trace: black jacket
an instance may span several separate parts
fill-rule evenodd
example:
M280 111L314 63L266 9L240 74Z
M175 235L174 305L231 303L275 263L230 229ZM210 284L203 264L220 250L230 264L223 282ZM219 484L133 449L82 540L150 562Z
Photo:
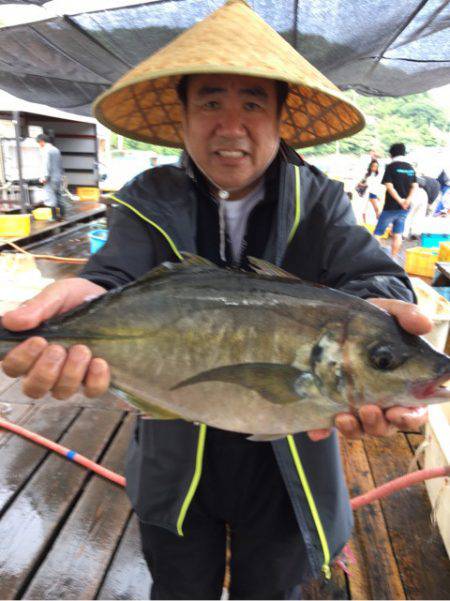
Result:
M283 145L280 152L266 173L266 192L264 201L254 208L249 218L246 237L246 253L272 262L302 278L340 289L363 298L376 297L397 298L413 302L414 297L409 281L401 268L389 259L372 236L363 228L356 225L351 206L341 184L328 179L317 169L304 163L294 151ZM83 276L109 289L129 282L163 261L176 260L181 250L197 253L220 265L218 208L203 178L195 169L166 166L146 171L136 177L115 195L119 206L115 207L107 243L90 261L83 271ZM321 569L327 574L329 562L344 546L351 532L352 516L335 432L327 439L313 443L306 434L299 434L271 443L288 491L307 550L310 571L316 575ZM139 420L130 448L127 465L127 491L141 520L167 528L181 535L183 522L200 477L206 427L178 420L170 421Z

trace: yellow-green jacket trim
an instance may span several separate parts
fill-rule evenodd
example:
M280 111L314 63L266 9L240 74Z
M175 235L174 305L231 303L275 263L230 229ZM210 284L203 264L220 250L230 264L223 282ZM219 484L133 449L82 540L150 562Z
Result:
M298 227L300 219L300 213L301 209L300 202L300 171L299 166L295 165L294 164L295 182L295 205L294 222L289 235L288 240L289 244L292 240Z
M134 207L128 203L118 198L114 195L110 193L109 197L113 199L120 204L125 206L136 214L142 219L154 227L162 234L169 244L171 248L177 257L181 260L184 260L173 241L167 233L157 224L148 218Z
M180 536L184 536L182 528L189 507L198 486L202 472L203 461L207 426L204 424L199 425L199 435L197 447L195 470L193 478L187 494L181 508L177 523L177 531Z
M182 528L188 510L199 483L202 472L207 425L201 424L199 428L199 434L196 454L196 458L194 475L186 496L183 502L177 522L177 531L180 536L184 536ZM157 229L164 237L177 257L183 262L183 257L170 237L163 229L131 205L111 194L108 196L120 204L125 206L136 214L142 219Z
M300 481L306 496L309 508L313 518L322 548L324 558L324 562L322 566L322 571L327 579L331 579L330 560L330 553L325 533L313 496L296 447L293 435L288 435L287 438L288 443L291 453Z

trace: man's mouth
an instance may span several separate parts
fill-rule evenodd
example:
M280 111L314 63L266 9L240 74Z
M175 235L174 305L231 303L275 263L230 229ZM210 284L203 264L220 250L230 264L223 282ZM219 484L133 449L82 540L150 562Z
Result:
M242 150L217 150L213 153L223 158L234 159L239 159L244 157L248 155L248 153Z

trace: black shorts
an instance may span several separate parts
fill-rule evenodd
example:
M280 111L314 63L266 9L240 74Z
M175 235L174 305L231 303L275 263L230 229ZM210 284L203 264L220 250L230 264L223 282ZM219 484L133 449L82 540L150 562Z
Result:
M306 578L308 565L304 543L270 443L248 441L245 436L208 428L202 477L183 526L184 537L179 537L163 528L141 523L141 533L144 553L153 578L152 599L220 599L225 572L226 525L228 525L231 538L231 576L230 599L280 599L299 598L299 584Z

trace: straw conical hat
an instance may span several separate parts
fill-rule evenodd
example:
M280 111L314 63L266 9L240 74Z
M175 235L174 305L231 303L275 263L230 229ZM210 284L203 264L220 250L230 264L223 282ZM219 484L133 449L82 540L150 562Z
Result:
M227 73L274 79L290 83L290 89L282 116L281 137L294 147L299 148L339 139L354 134L364 127L364 117L341 93L338 88L307 61L248 6L244 0L228 0L226 4L179 36L128 72L95 101L94 110L96 119L112 130L127 137L160 145L182 147L181 107L175 87L181 76L186 74Z

